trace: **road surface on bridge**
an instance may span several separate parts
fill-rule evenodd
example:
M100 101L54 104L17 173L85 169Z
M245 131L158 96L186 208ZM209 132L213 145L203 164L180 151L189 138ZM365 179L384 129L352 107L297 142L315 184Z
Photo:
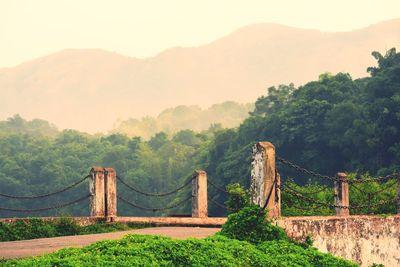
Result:
M117 232L98 234L84 235L68 236L28 240L18 241L0 242L0 259L24 258L25 257L41 255L53 252L66 247L82 247L101 240L112 240L119 239L128 234L138 234L159 235L173 237L171 238L184 239L189 237L202 238L212 235L221 229L217 228L187 227L155 227L153 228L148 228Z

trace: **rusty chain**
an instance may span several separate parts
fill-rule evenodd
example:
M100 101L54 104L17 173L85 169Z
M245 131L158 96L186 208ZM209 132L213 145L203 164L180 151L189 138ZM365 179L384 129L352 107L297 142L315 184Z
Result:
M213 198L208 197L208 200L217 206L223 209L230 210L228 211L234 210L230 208L225 205L220 203L215 200L211 199Z
M276 156L276 160L298 171L308 175L322 179L327 179L333 181L341 181L341 179L325 175L320 174L313 171L311 171L293 163L278 156Z
M40 208L34 209L24 209L8 208L0 207L0 210L6 211L21 212L34 212L45 211L49 210L60 209L74 204L82 201L92 196L93 195L89 194L88 195L73 201L61 204L56 205L51 207Z
M367 194L371 193L374 194L378 194L388 189L392 186L396 184L397 182L395 179L394 182L388 185L384 185L386 186L382 188L373 192L369 192L362 189L357 186L353 185L355 184L350 184L351 187L356 189L357 190L361 193L363 194Z
M354 180L350 180L349 183L360 183L375 182L379 182L396 178L398 178L400 177L400 173L396 173L388 175L384 176L381 176L373 178L367 178L369 179L364 178L360 178L360 176L358 176L358 178Z
M324 191L328 190L332 190L332 188L324 185L318 185L322 187L321 189L315 191L309 192L305 192L297 191L300 193L304 195L312 195L317 194ZM294 182L294 181L290 179L288 179L286 183L289 182L295 183Z
M131 185L130 185L126 182L119 176L117 176L117 178L120 182L133 191L146 196L159 197L167 196L176 193L184 188L190 184L194 178L195 177L192 177L186 181L183 185L171 191L167 192L157 193L153 193L145 192Z
M91 176L89 175L87 175L80 180L60 190L54 192L48 193L42 195L30 196L20 196L10 195L2 193L0 193L0 196L8 198L17 199L34 199L43 198L58 194L66 191L78 185Z
M118 199L131 206L142 210L149 211L154 211L152 212L158 211L162 211L175 208L185 203L193 197L192 194L191 196L175 204L168 206L163 207L153 208L144 207L135 203L131 202L120 196L117 196Z
M276 156L276 160L298 171L308 175L322 179L327 179L332 181L341 182L348 182L349 184L354 183L364 183L375 182L379 182L392 179L393 178L398 178L400 177L400 173L396 173L384 176L374 177L376 178L370 178L366 179L358 177L357 179L353 180L345 180L338 178L330 176L320 174L302 167L278 156Z
M387 200L382 200L378 201L378 203L373 204L369 203L368 205L350 205L350 209L355 209L370 208L368 209L374 208L394 202L396 202L396 199L391 199Z
M299 198L308 202L331 208L351 209L370 208L374 208L391 203L396 201L396 199L390 199L385 201L381 200L377 203L373 204L369 203L366 205L353 205L345 206L332 204L321 202L311 198L304 196L299 192L287 185L284 186L288 189L287 192L298 197Z
M303 207L297 206L294 202L289 199L287 199L286 201L285 199L285 203L287 201L291 206L289 207L293 207L300 210L307 211L314 211L312 210L316 209L323 207L326 207L323 205L319 205L312 207Z
M350 207L346 206L331 204L327 203L318 201L312 198L307 197L302 195L301 193L287 185L285 185L285 187L287 190L287 192L298 197L299 198L309 202L331 208L336 208L347 209Z
M217 185L210 180L206 181L212 186L218 190L219 191L224 193L228 193L228 191Z

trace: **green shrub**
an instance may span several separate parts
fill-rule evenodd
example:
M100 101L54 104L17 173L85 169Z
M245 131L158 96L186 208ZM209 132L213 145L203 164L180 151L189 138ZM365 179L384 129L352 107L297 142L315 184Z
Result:
M261 243L265 241L276 240L288 240L287 236L285 232L282 228L273 225L268 221L266 219L266 213L263 209L256 205L252 205L245 207L237 213L230 214L226 222L222 227L220 234L233 239L243 240L255 244Z
M0 266L114 266L261 266L329 266L352 267L357 265L348 261L340 259L313 249L306 249L285 240L264 242L258 245L254 245L244 241L235 240L222 236L215 236L204 239L198 239L176 240L164 237L136 235L129 235L120 240L101 241L83 248L69 248L44 256L25 259L8 261L0 264Z
M71 235L76 235L80 233L81 228L72 218L64 217L63 217L58 220L57 220L55 224L57 233L58 236Z
M225 203L227 207L229 213L232 213L237 212L246 206L250 205L250 197L248 191L238 183L233 183L235 184L229 184L227 187L228 194L228 199Z
M25 220L20 220L10 223L0 223L0 241L7 241L22 240L71 235L89 234L111 232L142 228L148 226L144 224L135 225L131 224L127 225L119 223L100 223L84 226L79 225L71 218L63 217L55 221L43 221L42 219L32 218Z

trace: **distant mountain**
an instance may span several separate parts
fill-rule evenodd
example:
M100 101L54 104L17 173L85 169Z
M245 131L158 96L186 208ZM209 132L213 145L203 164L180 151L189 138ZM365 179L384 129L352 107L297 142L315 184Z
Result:
M366 76L366 67L375 65L374 59L368 55L375 50L382 52L392 47L400 47L400 18L350 32L331 33L296 28L273 24L262 24L246 26L227 36L203 46L188 48L171 48L151 58L136 59L96 49L78 50L70 49L31 61L12 68L0 69L0 97L3 101L0 110L0 120L17 113L28 119L38 117L51 121L62 128L73 128L91 132L109 130L117 118L139 117L147 115L154 115L169 107L185 104L203 107L229 100L246 103L255 101L257 97L265 93L267 86L292 82L298 85L317 78L321 72L348 72L354 77Z
M214 124L219 124L223 127L228 128L239 126L242 121L249 116L249 112L253 110L254 106L253 104L240 104L233 102L225 102L220 104L216 104L207 109L203 110L198 106L179 106L174 108L170 108L163 111L156 117L146 116L140 120L132 118L118 122L116 126L111 132L114 133L123 133L129 136L140 136L146 139L161 131L171 135L180 130L189 129L199 132L207 129Z

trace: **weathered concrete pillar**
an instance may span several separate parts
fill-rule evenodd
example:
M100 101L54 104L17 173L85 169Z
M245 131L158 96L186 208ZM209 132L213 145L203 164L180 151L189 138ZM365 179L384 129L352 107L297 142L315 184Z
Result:
M116 184L116 171L112 168L106 168L104 169L105 177L105 191L104 189L105 195L105 213L107 221L113 221L113 220L117 215L117 195L116 189L117 191Z
M91 195L90 204L90 216L95 217L100 217L104 218L105 216L105 191L104 184L105 186L104 179L105 177L103 168L95 167L93 167L90 172L91 177L90 180L89 186L89 190L92 196Z
M276 218L281 215L280 194L279 186L280 184L280 176L276 173L275 156L275 148L273 144L269 142L258 142L253 147L253 154L251 166L251 185L250 189L251 193L251 202L262 207L265 205L268 210L268 218ZM266 202L269 196L268 204Z
M348 216L350 215L349 210L349 187L348 183L347 174L343 173L338 173L337 172L336 177L339 181L335 181L334 183L335 197L335 205L339 206L343 206L341 207L336 207L335 209L337 217L338 216Z
M200 218L204 218L208 217L208 213L207 190L207 174L205 171L199 170L200 171L195 171L193 175L194 179L192 181L192 217Z

